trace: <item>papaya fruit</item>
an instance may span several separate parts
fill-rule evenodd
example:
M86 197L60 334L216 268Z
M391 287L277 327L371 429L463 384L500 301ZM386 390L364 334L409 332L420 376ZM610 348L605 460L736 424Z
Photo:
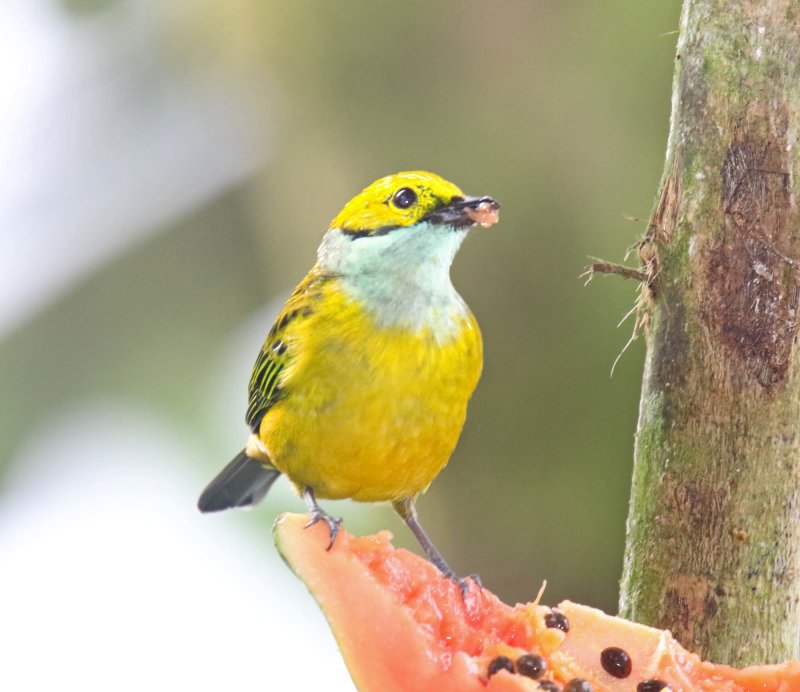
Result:
M394 549L389 531L356 538L342 529L330 551L327 527L322 523L305 529L309 516L288 514L278 517L274 530L275 543L287 564L306 585L327 618L356 687L363 692L515 692L537 690L556 692L657 692L661 690L739 692L800 692L800 661L738 669L707 662L682 648L669 632L640 625L590 607L566 601L553 608L540 604L538 596L533 602L508 606L485 588L472 584L464 596L456 583L444 578L429 562L404 549Z

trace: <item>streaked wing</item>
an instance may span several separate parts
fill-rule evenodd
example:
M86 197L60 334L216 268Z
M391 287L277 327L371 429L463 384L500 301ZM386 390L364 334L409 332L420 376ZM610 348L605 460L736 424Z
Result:
M249 403L245 419L253 432L258 432L262 418L284 394L280 375L292 360L291 335L292 329L301 321L313 314L315 300L319 299L319 288L332 277L328 274L324 274L316 266L297 287L279 314L262 347L253 369L249 385Z

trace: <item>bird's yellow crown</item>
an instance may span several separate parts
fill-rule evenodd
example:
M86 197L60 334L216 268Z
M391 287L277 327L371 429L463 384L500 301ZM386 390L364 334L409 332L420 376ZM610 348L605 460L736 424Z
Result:
M425 171L407 171L384 177L374 182L353 198L331 222L331 228L338 228L350 234L368 234L384 229L412 226L434 211L464 197L463 192L455 185L433 173Z

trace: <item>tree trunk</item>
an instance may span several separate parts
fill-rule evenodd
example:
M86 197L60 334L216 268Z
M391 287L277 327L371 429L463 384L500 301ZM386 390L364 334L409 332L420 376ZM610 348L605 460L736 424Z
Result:
M800 635L800 366L797 350L800 268L800 218L797 201L800 156L800 1L786 0L684 0L676 58L671 123L664 176L649 230L638 249L647 274L645 318L648 343L639 421L620 608L623 615L644 623L670 629L685 647L715 661L739 665L797 658Z

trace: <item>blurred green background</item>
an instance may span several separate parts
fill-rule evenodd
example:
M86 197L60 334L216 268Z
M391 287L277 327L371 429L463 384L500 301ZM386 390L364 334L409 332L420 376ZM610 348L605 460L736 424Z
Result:
M505 600L530 600L546 578L546 604L568 598L616 611L643 348L634 343L609 378L610 367L629 337L632 322L615 327L636 299L634 284L600 276L587 289L579 277L591 255L618 261L645 228L625 215L647 218L661 171L667 131L679 1L547 2L534 0L419 2L216 0L34 0L8 0L0 61L5 91L0 209L0 500L7 539L25 526L10 515L14 507L34 507L41 521L59 522L58 497L69 506L74 477L108 499L141 477L176 476L174 504L187 531L238 533L248 553L274 553L268 529L277 512L303 510L284 479L261 507L211 518L193 514L200 487L242 446L248 371L278 307L310 266L326 224L349 198L377 177L403 169L432 169L472 194L490 194L503 203L500 226L472 233L452 268L454 283L476 315L484 333L485 367L459 446L450 464L418 505L423 524L459 573L477 572ZM389 508L328 503L357 532L391 528L398 544L417 549ZM153 500L128 493L116 505L137 522ZM219 579L202 607L224 610L225 579ZM131 457L118 484L99 470L116 469L119 455ZM160 441L138 452L143 420ZM270 557L263 590L275 592L269 580L286 568ZM232 629L248 612L225 614ZM153 611L167 618L170 599ZM209 548L208 564L224 560Z

